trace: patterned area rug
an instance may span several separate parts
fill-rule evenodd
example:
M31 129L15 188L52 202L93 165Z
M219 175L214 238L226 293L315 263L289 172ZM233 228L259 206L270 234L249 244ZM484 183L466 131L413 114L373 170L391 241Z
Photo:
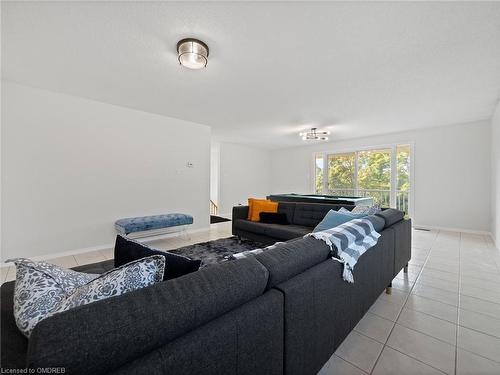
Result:
M186 256L193 259L201 259L202 263L200 268L224 262L225 261L234 259L231 255L248 250L252 250L265 247L266 245L254 241L242 239L240 244L236 236L227 238L219 239L213 241L205 242L187 246L172 250L169 250L170 252Z

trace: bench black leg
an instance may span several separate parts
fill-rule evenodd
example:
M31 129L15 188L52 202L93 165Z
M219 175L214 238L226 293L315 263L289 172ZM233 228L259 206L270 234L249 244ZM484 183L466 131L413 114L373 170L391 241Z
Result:
M392 292L392 282L386 287L385 291L387 295L388 294L390 295Z
M406 264L404 268L404 273L408 273L408 264Z

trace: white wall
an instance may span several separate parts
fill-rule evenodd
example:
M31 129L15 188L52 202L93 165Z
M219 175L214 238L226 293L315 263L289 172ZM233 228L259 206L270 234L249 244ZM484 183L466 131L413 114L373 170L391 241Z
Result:
M312 164L312 156L314 152L343 150L396 143L413 142L415 159L414 168L415 179L414 198L414 223L417 225L490 232L490 146L490 125L488 121L479 122L405 132L336 142L332 142L274 151L271 155L272 193L294 192L299 193L310 192L313 175ZM330 136L335 139L335 133Z
M491 164L491 205L492 213L491 232L496 242L496 247L500 249L500 101L497 106L491 122L491 149L492 153Z
M217 142L212 142L211 145L210 171L210 200L214 202L217 205L219 205L219 198L220 166L220 144Z
M220 183L219 212L223 215L227 215L231 214L233 206L240 204L247 205L247 198L252 197L263 198L270 193L270 151L254 147L238 144L224 142L220 144Z
M111 244L114 239L113 223L117 218L172 212L182 212L194 215L195 221L193 228L208 227L210 136L210 129L206 126L85 99L3 82L2 93L2 244L2 260L20 256L31 257ZM194 163L194 168L186 168L187 161Z

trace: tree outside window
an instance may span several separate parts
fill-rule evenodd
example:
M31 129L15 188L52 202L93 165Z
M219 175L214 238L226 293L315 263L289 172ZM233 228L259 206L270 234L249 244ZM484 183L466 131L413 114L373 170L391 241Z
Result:
M385 207L394 206L408 214L409 208L410 182L410 158L411 152L410 145L402 144L383 149L363 150L346 153L319 154L315 155L315 193L320 194L326 194L340 196L353 196L372 197L375 204ZM323 179L327 177L326 187ZM394 182L391 176L395 175ZM325 167L325 157L327 162Z

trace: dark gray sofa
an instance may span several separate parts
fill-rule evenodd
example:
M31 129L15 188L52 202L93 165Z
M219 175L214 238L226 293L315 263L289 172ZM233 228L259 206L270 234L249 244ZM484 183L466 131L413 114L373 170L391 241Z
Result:
M1 364L4 369L28 366L32 368L62 366L68 374L273 374L315 374L328 359L394 277L410 259L411 237L411 222L407 220L392 220L389 211L383 219L379 243L361 257L354 271L355 284L349 284L342 280L342 265L330 258L330 250L322 241L311 238L292 239L256 256L224 263L121 296L83 306L51 317L39 323L28 340L17 330L12 313L13 281L1 286ZM112 267L112 260L93 265L78 267L80 271L101 272Z
M1 289L2 309L1 355L3 368L14 368L28 366L32 368L65 367L68 374L103 374L107 373L126 374L202 374L253 374L257 373L276 374L283 372L283 295L277 290L268 290L267 283L269 274L265 267L253 257L214 266L176 279L163 282L141 290L76 308L39 322L28 341L16 328L12 312L13 282L4 284ZM99 271L110 267L108 263L79 267L80 271Z
M278 241L285 241L302 236L308 233L312 232L313 228L318 224L331 209L338 210L343 207L349 210L353 209L354 205L325 204L292 202L278 202L278 212L286 214L289 225L271 224L266 224L247 220L249 207L247 206L239 206L233 207L232 220L232 233L239 237L251 239L266 244L273 244Z

